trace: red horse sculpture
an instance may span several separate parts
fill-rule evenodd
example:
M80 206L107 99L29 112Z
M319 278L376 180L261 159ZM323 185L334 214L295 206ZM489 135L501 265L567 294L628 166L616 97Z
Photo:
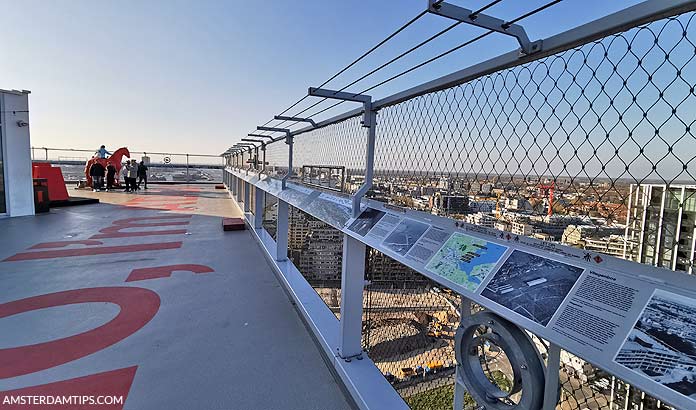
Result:
M125 155L125 157L130 158L130 152L125 146L116 150L110 157L105 159L95 156L88 160L85 167L85 174L88 188L92 186L92 179L89 173L90 168L94 163L98 162L106 168L108 162L110 162L116 169L116 179L115 184L120 187L119 178L120 173L122 166L122 159Z

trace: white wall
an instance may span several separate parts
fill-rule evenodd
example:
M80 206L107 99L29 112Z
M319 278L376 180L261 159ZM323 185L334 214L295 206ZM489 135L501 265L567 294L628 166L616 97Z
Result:
M29 125L20 127L17 122L22 121L29 124L28 91L12 91L0 90L0 125L2 129L2 142L5 186L7 203L7 215L12 216L34 215L34 204L32 170Z

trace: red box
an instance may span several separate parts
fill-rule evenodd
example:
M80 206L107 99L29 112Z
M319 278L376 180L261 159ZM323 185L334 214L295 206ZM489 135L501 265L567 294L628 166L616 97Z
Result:
M223 230L226 231L230 231L245 230L245 224L243 219L241 218L223 218L222 221Z

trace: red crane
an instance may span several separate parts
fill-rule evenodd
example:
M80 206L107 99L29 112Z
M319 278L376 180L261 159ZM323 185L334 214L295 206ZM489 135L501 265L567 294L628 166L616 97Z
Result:
M537 187L539 188L547 191L548 195L549 206L548 207L548 216L552 216L553 214L554 193L555 185L555 181L552 181L550 185L547 185L541 184Z

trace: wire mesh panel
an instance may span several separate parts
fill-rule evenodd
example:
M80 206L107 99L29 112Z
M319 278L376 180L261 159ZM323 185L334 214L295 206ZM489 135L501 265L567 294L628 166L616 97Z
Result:
M262 226L270 235L276 241L277 226L278 212L278 198L268 193L264 193L265 196L264 203Z
M454 349L454 335L459 319L459 296L448 289L444 289L420 274L378 251L368 247L366 270L367 285L364 296L363 347L385 377L413 409L451 409L453 404L455 362Z
M345 189L350 192L354 192L362 182L365 171L366 145L367 130L361 124L362 116L356 116L337 123L298 135L294 140L294 156L293 160L297 175L300 175L303 167L343 167L346 173L345 178L346 184Z
M544 59L481 77L456 87L418 97L381 110L378 117L374 198L403 206L428 211L495 228L667 268L693 272L696 195L693 168L696 148L692 129L696 115L694 87L696 82L694 13L688 13L614 35ZM561 363L561 409L647 409L671 407L564 351Z
M624 235L631 195L657 184L665 184L676 190L694 184L693 168L696 151L692 127L696 114L694 86L696 79L694 13L687 13L602 39L525 65L483 76L459 86L425 95L380 110L378 117L375 166L377 198L401 205L469 219L473 222L543 239L563 241L565 228L587 227L584 232L568 238L568 243L624 257ZM640 251L628 244L627 255ZM679 263L686 268L690 262L685 260ZM675 237L675 228L666 235ZM687 187L687 196L695 191Z
M266 163L265 173L273 177L281 178L287 174L289 155L288 146L282 141L276 141L266 146Z
M340 309L343 237L343 233L326 223L290 205L289 216L288 249L288 257L304 277L317 292L332 311L338 318Z

